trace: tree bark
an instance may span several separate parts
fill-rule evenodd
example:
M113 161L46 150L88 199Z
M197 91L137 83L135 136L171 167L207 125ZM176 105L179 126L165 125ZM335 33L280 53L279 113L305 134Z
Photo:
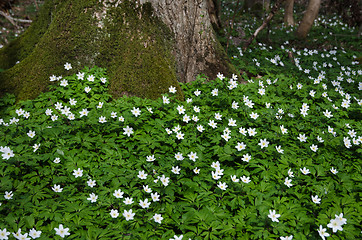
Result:
M293 18L294 10L294 0L286 0L285 7L284 23L288 26L293 26L294 24L294 16Z
M229 75L234 70L225 52L216 38L210 19L207 0L185 0L181 1L167 0L141 0L137 1L103 0L86 0L82 1L64 0L46 0L38 20L36 20L25 34L14 42L0 51L0 68L8 69L0 73L0 95L5 92L15 93L19 99L34 98L41 92L46 90L51 75L60 75L76 73L85 66L91 67L95 65L106 68L109 77L111 94L116 97L124 95L132 95L149 98L157 98L172 85L178 88L178 93L182 92L177 81L186 82L193 81L197 75L203 73L213 79L219 71ZM74 68L65 74L64 65L68 61Z
M308 4L307 9L299 26L296 32L296 36L299 38L304 39L306 38L311 28L316 17L317 17L321 2L321 0L310 0Z

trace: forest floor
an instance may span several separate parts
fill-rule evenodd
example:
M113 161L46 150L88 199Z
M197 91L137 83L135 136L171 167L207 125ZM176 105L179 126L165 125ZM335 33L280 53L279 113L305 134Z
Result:
M14 4L11 9L6 11L13 18L24 20L34 20L38 11L38 8L42 5L44 1L38 0L21 0ZM1 48L10 42L10 41L18 36L28 28L32 24L30 23L16 22L16 26L14 25L7 19L4 16L0 15L0 48ZM2 11L6 12L3 9Z

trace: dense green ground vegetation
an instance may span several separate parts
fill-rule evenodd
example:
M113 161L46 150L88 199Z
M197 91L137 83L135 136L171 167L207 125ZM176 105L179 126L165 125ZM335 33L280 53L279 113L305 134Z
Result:
M169 91L156 100L127 97L113 99L108 91L109 83L105 69L85 67L72 76L66 73L72 66L65 62L62 76L49 76L49 80L55 83L48 92L43 93L36 99L16 103L14 96L8 95L0 100L0 235L0 239L248 239L355 239L362 238L360 221L362 209L361 107L362 71L358 61L359 53L355 40L337 41L329 32L344 34L356 32L337 20L321 17L306 46L292 37L293 28L286 28L276 23L271 26L269 36L264 32L248 50L242 51L242 45L230 46L228 51L234 63L241 71L240 76L225 76L221 72L213 82L201 76L189 84L180 84L186 101L179 101L175 86L169 86ZM258 22L244 29L256 29ZM323 33L323 23L331 30Z

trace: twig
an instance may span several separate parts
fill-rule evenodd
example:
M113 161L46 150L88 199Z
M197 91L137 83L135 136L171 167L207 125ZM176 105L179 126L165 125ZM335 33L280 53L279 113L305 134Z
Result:
M39 10L39 7L37 3L37 0L34 0L34 3L37 10Z
M8 14L0 10L0 14L2 15L8 20L15 26L18 27L16 23L14 22L28 23L32 23L32 20L20 19L11 17L10 14Z
M275 14L279 9L280 4L285 0L278 0L273 7L267 18L266 18L262 24L254 33L248 40L245 44L243 50L244 52L253 41L261 30L263 30L268 24L271 20Z
M0 14L6 18L9 22L17 28L18 28L17 24L15 23L13 18L11 16L0 10Z

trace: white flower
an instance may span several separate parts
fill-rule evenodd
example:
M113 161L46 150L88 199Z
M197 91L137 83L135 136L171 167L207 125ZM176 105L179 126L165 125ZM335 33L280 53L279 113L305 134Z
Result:
M100 80L104 85L107 81L107 79L103 77L101 77Z
M153 217L154 221L160 224L161 224L162 219L163 221L163 216L162 218L161 214L155 214Z
M185 109L184 106L180 105L182 106L178 105L178 107L176 108L179 114L184 114L185 113Z
M150 201L149 203L147 197L146 199L142 201L143 200L140 200L139 205L143 208L149 208L149 207L151 203Z
M84 72L78 72L77 75L77 79L80 80L84 80Z
M222 190L227 190L225 189L229 186L224 182L224 183L219 182L217 186Z
M8 200L12 199L13 195L12 191L8 192L9 191L5 191L5 193L4 198Z
M151 197L153 201L153 202L160 201L159 199L160 195L156 192L155 193L151 193Z
M189 159L195 162L198 157L196 153L197 152L190 152L188 155Z
M310 149L315 152L318 150L318 146L313 144L310 146Z
M257 113L252 112L250 115L251 118L256 120L259 116Z
M214 120L209 120L209 121L208 125L212 127L214 130L217 126L217 123L214 122Z
M177 160L179 160L180 161L184 159L185 158L181 155L183 154L179 152L175 154L176 161Z
M52 81L57 81L58 80L56 76L54 75L53 75L49 77L51 79L48 81L54 82Z
M100 117L99 118L99 123L103 123L107 122L106 117L102 116Z
M232 109L238 109L239 107L237 102L233 101L232 105Z
M110 213L110 214L112 218L116 218L120 215L119 214L118 210L112 209Z
M33 228L32 228L29 233L30 234L28 235L34 239L38 238L40 237L42 232L41 231L37 231ZM1 231L0 233L0 240L1 238Z
M64 68L67 70L73 69L72 68L71 64L67 62L67 63L64 64Z
M88 86L84 88L84 91L87 93L89 93L91 90L92 89Z
M337 174L338 172L336 169L335 170L333 166L330 170L333 174Z
M213 97L214 96L218 96L218 89L214 88L216 89L213 89L211 93Z
M215 119L218 120L222 120L222 115L219 113L215 113Z
M269 143L266 139L260 139L260 143L257 145L260 145L262 149L268 147Z
M293 186L291 183L292 180L287 177L286 176L284 184L289 187Z
M199 174L200 173L200 169L198 169L197 167L194 169L193 170L195 174Z
M156 160L155 159L154 155L150 155L146 157L146 161L148 162L152 162Z
M33 152L36 152L38 150L41 145L42 144L34 144L33 148Z
M201 91L197 89L198 90L194 91L195 96L199 96L201 93Z
M151 187L150 189L148 185L144 186L146 185L143 185L143 188L145 192L150 193L152 192L152 190Z
M105 102L99 102L97 106L98 109L102 108L104 103Z
M160 178L161 183L165 186L168 186L169 182L169 177L165 177L165 175L162 175Z
M115 196L117 198L123 198L124 192L121 191L121 189L117 189L119 190L115 190L113 194L113 196Z
M289 131L285 128L284 127L282 124L280 127L282 134L288 133L286 132Z
M251 181L250 178L250 177L243 176L240 178L242 182L247 183L249 183Z
M47 116L51 116L52 114L52 109L47 109L45 112L45 113Z
M172 165L172 170L171 171L175 174L180 174L180 170L181 170L178 166L174 167Z
M199 132L203 132L204 128L202 125L199 125L198 124L197 129Z
M288 172L289 177L294 177L293 172L292 173L291 169L289 169Z
M176 91L176 87L170 86L169 88L169 92L172 93L176 93L177 89Z
M60 86L66 87L68 85L68 81L64 79L60 82Z
M93 193L92 193L88 196L90 197L86 199L90 201L92 202L90 203L93 203L97 201L98 196Z
M135 212L134 214L132 209L131 209L128 211L124 210L123 216L126 218L126 221L133 220L135 215Z
M7 146L3 147L0 151L1 153L2 151L2 155L1 156L6 160L8 160L10 158L15 156L15 155L11 149L8 147Z
M89 75L87 78L88 81L93 82L94 82L95 78L93 75Z
M87 116L89 112L87 109L83 109L83 110L79 112L80 116L80 117Z
M180 140L184 139L184 134L183 133L179 131L179 132L176 133L176 137L179 141Z
M96 185L96 181L91 179L90 178L87 182L87 185L92 188Z
M128 197L124 199L126 200L122 201L127 205L129 205L133 203L133 198L130 198Z
M265 95L265 88L260 88L258 91L259 94L261 95Z
M343 218L343 213L339 214L341 215L335 215L335 219L342 225L346 224L347 220L348 219Z
M222 73L218 73L217 75L217 79L218 77L221 81L222 80L225 78L223 74Z
M162 98L163 100L164 105L165 104L169 104L170 103L169 98L168 98L165 96L163 96Z
M58 157L54 159L53 162L57 164L58 163L60 163L60 158Z
M131 112L135 117L138 117L141 113L140 109L138 108L133 107L133 111L132 109Z
M69 230L69 228L63 228L63 225L61 224L60 223L59 228L54 228L54 229L56 232L56 234L63 238L68 235L70 235Z
M292 240L293 239L293 235L289 235L291 236L281 237L279 238L282 240Z
M246 143L245 145L242 141L241 143L239 142L238 141L237 146L234 147L239 151L244 150L246 147Z
M298 140L299 138L300 142L306 142L307 138L306 136L305 138L305 134L299 134Z
M137 174L138 178L143 179L147 179L147 175L149 175L145 173L143 169L141 172L140 170L138 176Z
M248 131L247 129L249 136L255 136L257 133L255 129L256 128L248 128Z
M248 154L244 154L242 158L242 161L249 162L251 158L252 157Z
M274 210L269 210L269 214L268 217L271 218L272 221L275 222L279 222L278 218L282 215L278 214L277 215L275 210Z
M232 175L230 176L232 181L235 182L239 182L240 181L237 177L236 175Z
M59 185L54 184L54 188L53 186L52 189L54 192L62 192L63 188L59 187L61 186Z
M123 128L124 132L123 134L128 136L129 138L130 136L130 135L134 133L133 130L133 128L128 126L127 124L126 128Z
M341 222L337 219L331 219L329 224L327 224L327 227L332 228L332 230L334 233L338 231L339 229L339 231L343 231L342 225Z
M304 168L299 170L305 175L309 174L310 172L308 168L307 170L305 166Z
M275 146L276 150L280 153L283 154L284 150L280 148L282 147L280 146Z
M184 235L176 236L178 235L174 235L173 238L168 239L170 240L182 240L183 236Z
M327 229L325 227L324 229L322 225L320 225L318 231L319 234L322 239L325 240L325 237L329 237L330 235L331 234L327 233Z
M317 197L319 196L317 195L313 196L311 196L312 200L315 204L320 204L321 199Z
M83 169L82 171L79 167L77 170L73 170L73 174L75 177L76 178L84 176L83 175Z

